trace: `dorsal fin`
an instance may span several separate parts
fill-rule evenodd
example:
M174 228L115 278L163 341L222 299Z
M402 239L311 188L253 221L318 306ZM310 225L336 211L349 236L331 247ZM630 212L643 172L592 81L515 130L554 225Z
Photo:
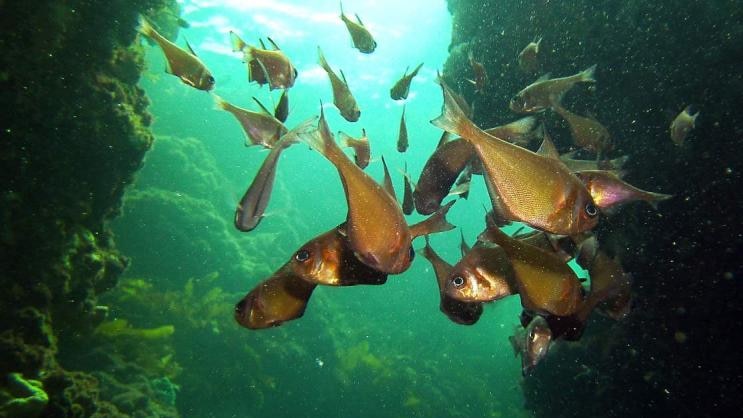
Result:
M383 155L381 158L383 164L384 176L382 186L387 193L397 202L395 191L392 182L390 174Z
M267 39L276 51L280 50L280 49L276 43L272 40L272 38L267 36Z
M186 45L189 51L193 56L197 56L197 55L186 38L184 37Z
M538 150L537 149L537 154L546 157L554 159L559 160L559 154L554 144L550 139L549 135L544 135L543 140Z
M264 42L261 38L259 38L259 42L261 46L261 49L266 50L267 50L266 46Z
M355 13L355 16L359 24L359 25L364 26L364 25L362 21L358 15L359 14Z
M548 80L550 78L551 74L550 72L547 72L534 81L534 83L535 83Z
M340 74L345 85L348 86L348 84L344 73L342 69L339 69Z
M252 97L255 102L256 102L263 112L267 114L268 115L272 115L272 113L259 101L256 97Z

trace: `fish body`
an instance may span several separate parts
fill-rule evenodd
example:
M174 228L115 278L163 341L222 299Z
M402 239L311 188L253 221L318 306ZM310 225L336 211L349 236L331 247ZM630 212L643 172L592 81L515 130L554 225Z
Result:
M407 99L409 93L411 81L418 73L423 64L424 63L420 63L411 73L408 74L406 69L405 73L394 85L390 90L390 97L394 100L402 100Z
M611 150L611 138L610 134L606 128L594 118L581 116L569 111L563 107L559 102L555 100L552 107L554 111L560 115L568 124L575 145L589 151L595 152L601 157Z
M208 91L213 89L215 85L215 79L205 65L195 54L189 45L189 51L184 50L160 35L144 17L140 17L139 32L156 42L160 47L164 54L167 62L167 72L176 76L185 84L200 90Z
M342 132L339 132L339 136L341 144L354 150L354 159L356 164L359 168L364 169L368 166L370 159L370 144L364 128L362 131L362 136L359 138L354 138Z
M446 294L453 299L465 302L489 302L501 299L507 296L517 293L513 275L513 270L506 254L502 248L488 243L479 242L466 253L458 263L453 266L444 283L443 289Z
M317 284L308 282L290 273L289 269L283 268L268 279L260 283L252 290L236 305L234 317L240 325L249 329L260 329L278 326L285 322L301 317L304 313L308 302Z
M673 142L678 146L682 146L686 137L695 126L696 120L700 112L695 109L692 105L689 105L674 119L670 126L670 135Z
M268 148L273 147L280 137L288 132L287 128L275 117L263 107L261 112L255 112L242 108L233 105L214 94L215 103L217 107L230 113L235 117L240 124L246 137L246 146L259 145ZM260 102L256 101L261 107Z
M403 174L404 186L404 190L402 206L403 213L406 215L411 215L415 209L414 205L413 194L413 189L412 182L409 177L407 173L407 165L405 168L405 173Z
M516 94L511 100L509 106L512 111L519 113L533 113L542 111L550 107L553 100L560 101L563 95L578 83L595 83L594 75L596 66L595 65L579 73L571 76L551 79L540 79L526 87Z
M442 201L449 193L451 187L469 162L475 159L474 149L466 140L456 139L444 143L436 149L426 162L418 180L413 195L416 210L423 215L430 214L439 208Z
M518 63L520 68L525 72L531 74L536 72L539 68L539 63L538 59L539 49L542 39L541 37L529 43L520 53L518 57Z
M262 44L260 48L251 45L240 39L238 35L231 31L230 34L232 41L233 50L243 52L244 56L244 60L247 64L250 82L254 81L260 85L268 84L270 90L279 89L288 89L294 85L298 72L289 59L280 49L272 39L268 37L268 41L272 44L273 49L268 49Z
M515 354L520 354L522 358L522 375L527 376L546 355L553 340L552 332L547 320L543 317L538 315L533 317L523 332L517 332L514 336L508 337L514 349Z
M591 279L591 294L589 298L593 295L592 305L597 307L600 311L615 320L621 320L629 314L631 303L631 292L632 276L624 271L620 261L616 258L612 258L602 251L598 250L589 268L589 272Z
M327 62L320 48L318 47L319 64L327 73L330 81L333 93L333 103L339 110L342 116L349 122L354 122L359 119L361 112L356 101L349 88L341 70L342 79L334 72Z
M287 120L289 112L289 106L288 89L284 89L279 99L279 101L274 110L274 117L278 120L283 123Z
M471 325L477 322L483 311L482 303L475 303L465 302L451 298L445 291L447 278L450 274L452 266L440 257L432 248L426 235L426 244L422 251L422 255L429 261L434 269L439 289L440 299L440 310L453 322L464 325Z
M356 21L351 20L344 14L343 9L342 2L340 2L340 6L341 12L340 17L347 29L352 39L354 47L363 53L370 54L376 49L377 43L371 34L360 19L358 15L355 15Z
M614 172L601 170L576 172L576 175L583 181L590 193L595 203L603 212L626 203L638 200L645 201L657 209L658 202L669 199L672 195L651 192L639 189L621 180Z
M474 85L475 89L475 93L484 93L486 88L489 81L487 73L485 66L481 63L475 60L474 56L471 50L468 53L468 59L474 75L474 80L469 81Z
M405 119L405 106L403 106L403 110L401 116L399 128L399 133L397 143L397 151L401 153L405 152L408 148L409 145L408 140L408 132Z
M560 155L560 160L564 162L567 167L573 172L599 170L605 170L614 171L620 174L624 165L630 158L627 156L623 156L610 160L584 160L572 159L573 152Z
M490 228L486 233L490 240L502 247L511 263L514 274L514 280L524 308L538 314L562 316L570 316L577 312L582 302L582 287L577 277L573 271L559 255L508 236L497 228Z
M563 235L572 235L592 229L598 222L598 212L584 184L557 158L541 155L501 140L486 133L473 124L462 112L453 99L449 89L442 81L445 101L443 114L432 122L440 128L461 136L474 147L482 164L486 182L493 207L500 217L504 219L523 222L543 231Z

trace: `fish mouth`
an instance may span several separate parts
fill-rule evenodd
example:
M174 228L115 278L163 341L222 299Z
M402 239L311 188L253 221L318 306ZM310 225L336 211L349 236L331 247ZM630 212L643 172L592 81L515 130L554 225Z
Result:
M236 304L234 314L235 319L238 324L244 327L249 328L249 314L252 309L252 302L250 297L246 296Z

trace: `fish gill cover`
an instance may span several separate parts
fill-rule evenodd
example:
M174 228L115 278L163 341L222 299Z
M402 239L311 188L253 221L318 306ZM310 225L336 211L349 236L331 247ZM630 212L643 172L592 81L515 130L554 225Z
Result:
M7 142L3 219L3 302L15 308L3 312L1 414L9 416L581 416L632 414L706 415L736 407L740 385L739 360L732 341L739 332L740 220L733 214L741 160L733 147L742 132L734 107L742 86L731 41L741 37L740 16L732 1L708 4L521 1L377 2L308 2L194 0L176 3L136 2L121 10L71 2L31 12L12 2L0 2L9 51L0 81L19 93L2 99L33 118L15 120L2 133L22 142ZM51 77L45 54L24 55L16 40L34 31L20 21L59 25L49 58L61 53L65 78ZM338 131L370 140L371 162L364 172L353 164L358 148L340 151L331 144ZM403 174L411 178L418 212L437 215L403 217L387 190L403 201ZM387 96L403 73L423 62L404 101ZM78 91L80 107L45 106L46 91L67 98L66 89ZM155 133L155 140L117 219L119 198ZM410 149L400 154L396 145L404 105ZM110 92L111 101L85 97L87 90ZM444 136L430 120L465 137ZM250 227L235 228L236 211ZM392 185L381 185L386 162ZM87 25L109 15L112 25ZM329 65L318 66L318 45ZM699 45L672 41L686 35Z

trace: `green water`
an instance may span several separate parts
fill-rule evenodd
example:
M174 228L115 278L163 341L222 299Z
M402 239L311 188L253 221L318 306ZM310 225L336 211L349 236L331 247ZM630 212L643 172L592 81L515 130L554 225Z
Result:
M236 417L257 416L524 416L519 359L514 357L507 338L517 323L520 306L517 296L489 305L476 326L457 326L439 311L439 295L431 265L420 256L404 274L391 276L384 287L317 288L303 317L274 329L251 331L240 328L232 318L233 303L285 262L300 245L345 220L346 203L336 169L319 154L299 144L283 154L268 215L254 232L241 233L232 226L235 205L268 152L255 147L245 148L242 130L231 114L215 109L212 95L188 87L161 70L166 66L160 48L148 47L146 73L140 83L150 98L157 140L125 202L123 216L114 222L117 244L132 261L125 277L143 279L154 291L186 305L147 307L115 296L111 303L115 315L143 328L175 323L175 333L169 340L153 342L164 355L172 354L180 371L164 373L179 386L175 403L183 416ZM428 122L440 113L441 93L433 79L448 55L447 47L451 39L451 19L444 1L346 1L346 14L359 13L380 46L368 56L352 48L350 37L338 16L337 1L235 1L185 1L182 6L190 28L181 30L178 45L186 38L217 79L214 93L237 105L256 110L251 95L272 107L280 92L248 83L246 67L231 49L227 32L235 29L249 44L270 35L295 64L300 74L290 93L289 127L318 113L322 99L331 129L358 136L365 127L371 142L372 162L366 171L375 178L382 179L381 155L385 156L401 199L403 164L416 179L441 134ZM330 84L317 63L316 46L320 45L333 69L342 69L363 113L357 123L345 122L333 106ZM468 199L457 202L448 218L463 231L471 245L484 225L483 206L490 203L479 176ZM389 99L389 89L407 68L425 62L405 102ZM459 230L432 236L432 246L452 264L459 259ZM402 105L407 104L406 116L411 148L402 155L395 148ZM416 214L408 219L412 223L423 218Z

